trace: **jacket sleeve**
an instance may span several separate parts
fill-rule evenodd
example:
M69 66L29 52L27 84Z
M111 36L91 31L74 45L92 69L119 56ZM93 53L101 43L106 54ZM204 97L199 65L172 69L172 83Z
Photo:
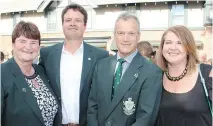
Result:
M160 104L162 89L162 72L159 68L159 70L155 71L152 72L146 80L143 85L140 93L138 107L137 106L136 117L136 122L131 126L154 126L155 120L156 120Z
M4 126L2 117L4 117L5 107L5 102L6 98L5 91L3 83L4 83L3 80L3 76L1 71L1 125Z
M43 66L41 67L45 68L45 59L44 61L45 57L45 51L44 53L45 49L43 48L40 49L40 54L39 61L38 65Z
M88 110L87 114L88 126L98 126L97 115L98 111L97 94L98 96L97 91L97 83L98 85L97 81L98 73L97 74L98 70L98 64L97 64L94 71L93 76L91 89L90 94L88 98Z

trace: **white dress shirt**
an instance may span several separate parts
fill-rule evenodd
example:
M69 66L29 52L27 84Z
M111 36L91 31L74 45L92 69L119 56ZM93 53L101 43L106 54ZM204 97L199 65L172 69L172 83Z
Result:
M70 123L79 124L79 117L80 89L81 78L83 59L83 42L78 50L73 54L70 53L65 50L64 47L63 47L61 55L60 68L60 80L62 105L62 124L66 124Z

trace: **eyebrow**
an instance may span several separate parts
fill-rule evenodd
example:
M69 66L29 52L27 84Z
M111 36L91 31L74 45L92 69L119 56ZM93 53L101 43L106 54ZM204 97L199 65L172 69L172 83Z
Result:
M27 41L25 39L19 38L16 40L23 41Z
M65 20L68 19L78 19L83 20L80 18L73 18L67 17L69 18L65 18Z

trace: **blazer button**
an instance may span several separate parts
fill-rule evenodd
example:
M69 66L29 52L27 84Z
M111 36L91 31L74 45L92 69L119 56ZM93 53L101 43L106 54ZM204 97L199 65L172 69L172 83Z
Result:
M109 126L113 125L112 124L111 121L108 121L107 124Z

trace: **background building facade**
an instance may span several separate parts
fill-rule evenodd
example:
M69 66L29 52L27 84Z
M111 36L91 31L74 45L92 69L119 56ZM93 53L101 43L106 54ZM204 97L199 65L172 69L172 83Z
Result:
M88 13L88 18L87 29L84 35L85 37L85 41L91 44L108 50L112 50L116 49L113 39L113 33L115 21L119 14L125 11L131 12L138 16L140 23L141 36L141 40L148 41L155 47L159 46L160 40L163 33L168 27L175 25L184 25L188 27L192 32L195 38L198 49L204 49L208 55L208 59L212 57L212 4L211 0L190 0L186 1L174 0L114 0L63 0L59 1L45 0L38 0L34 1L28 0L11 0L11 2L6 2L0 5L1 20L0 25L1 29L0 42L0 50L7 54L11 52L12 47L11 36L12 31L15 25L21 20L29 21L34 22L38 27L41 32L42 40L42 46L47 46L58 43L58 42L62 42L64 37L62 32L61 13L64 7L71 2L75 2L80 4L84 6Z

